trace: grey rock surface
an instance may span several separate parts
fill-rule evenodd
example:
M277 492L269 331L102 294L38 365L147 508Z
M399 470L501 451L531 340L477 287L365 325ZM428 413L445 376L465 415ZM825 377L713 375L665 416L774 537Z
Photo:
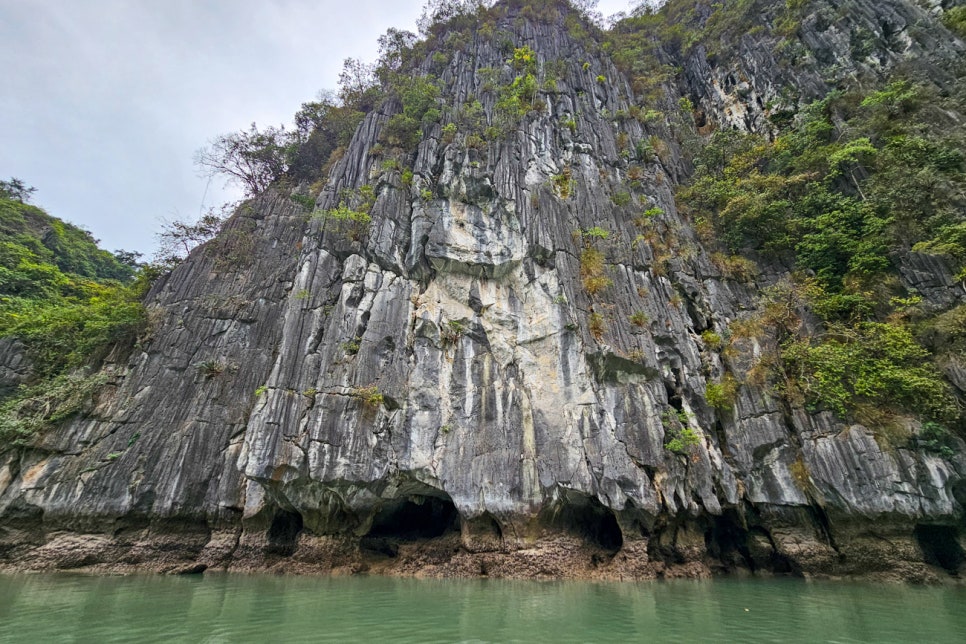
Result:
M630 108L629 84L605 56L574 41L562 26L507 19L499 28L537 52L541 62L564 61L555 90L540 92L540 106L497 142L470 148L463 133L447 144L438 125L429 128L411 158L411 186L372 150L396 105L368 115L317 201L320 211L337 206L344 191L372 185L376 196L369 233L356 240L307 212L282 191L270 190L242 207L217 240L197 250L147 296L154 330L129 361L107 366L114 377L92 413L51 432L28 449L0 452L0 558L17 568L131 567L190 573L206 567L395 572L405 574L639 578L703 574L737 567L809 574L882 574L929 581L962 563L936 554L960 548L966 460L883 446L872 430L785 406L763 386L742 384L732 411L715 410L705 401L706 387L729 370L744 379L761 347L749 340L725 360L701 336L754 313L756 286L723 277L676 206L672 190L685 165L670 140L667 158L634 158L635 142L670 131L611 116ZM853 66L844 26L811 15L801 29L802 69L788 70L761 36L739 42L740 70L718 65L699 47L684 63L686 81L707 116L719 125L767 132L766 103L795 90L817 97L831 86L822 71L838 64L841 79L928 56L959 57L963 44L942 33L909 32L931 18L915 2L856 2L857 24L873 33L873 52ZM440 75L447 105L478 96L492 121L496 97L482 87L481 67L511 72L504 52L479 36L451 58ZM962 295L932 258L911 257L904 274L911 284L940 303ZM603 254L607 286L593 295L581 283L581 255L590 249ZM678 453L665 445L686 428L698 443ZM661 211L644 229L634 219L651 207ZM557 183L567 172L573 185L563 195ZM606 239L583 234L596 226L608 232Z
M683 61L685 90L716 124L742 130L769 134L773 128L769 119L785 112L791 113L835 89L870 85L889 78L896 70L946 89L962 71L965 44L939 22L945 4L947 9L959 2L918 2L906 0L849 0L842 2L815 0L801 4L801 18L792 26L777 24L783 8L780 3L759 2L749 10L762 12L751 19L770 28L751 30L734 41L711 42L696 46Z

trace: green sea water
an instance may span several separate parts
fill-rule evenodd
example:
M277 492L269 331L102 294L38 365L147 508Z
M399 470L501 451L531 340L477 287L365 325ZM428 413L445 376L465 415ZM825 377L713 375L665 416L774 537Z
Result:
M51 642L749 642L966 642L966 589L807 582L796 580L728 580L651 583L584 583L475 581L430 581L377 578L325 578L217 575L190 577L94 577L71 575L0 576L0 641L36 644Z

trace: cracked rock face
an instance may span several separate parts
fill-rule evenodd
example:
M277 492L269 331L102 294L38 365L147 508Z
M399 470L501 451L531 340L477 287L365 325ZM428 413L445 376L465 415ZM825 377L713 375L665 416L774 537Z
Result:
M283 193L271 190L241 208L217 243L197 250L148 296L154 333L127 361L108 365L113 378L92 413L51 432L30 449L0 453L0 557L11 567L198 571L206 567L431 575L614 578L697 576L738 568L825 575L864 574L935 580L960 566L964 461L881 447L869 429L786 407L761 387L742 385L732 411L717 411L705 401L707 384L723 375L725 364L701 333L724 333L729 323L754 309L756 288L724 279L675 205L672 186L684 165L671 141L667 158L635 158L635 141L672 136L670 130L610 116L630 107L628 83L607 59L572 40L563 27L509 19L500 28L536 51L541 63L564 61L555 88L501 140L472 148L461 134L448 144L436 124L408 158L415 176L406 183L373 152L391 109L368 115L317 201L321 210L336 207L344 191L371 185L375 196L368 233L351 237L313 218ZM483 90L479 68L510 69L497 46L479 37L453 56L441 74L444 101L455 104L474 94L492 119L496 96ZM947 276L920 259L909 262L909 279L926 284L937 299L959 297ZM750 129L764 127L760 107L728 112L709 92L706 108L722 125L738 118ZM740 376L760 347L749 340L732 367ZM723 72L694 69L705 90ZM244 240L247 253L227 253L225 240ZM673 439L692 435L685 448L673 449ZM642 225L639 214L646 210L659 213Z
M824 96L832 89L880 82L897 70L945 88L960 74L966 45L942 26L938 19L954 2L894 0L850 0L843 2L813 0L805 4L806 9L793 35L784 38L777 29L751 30L734 42L715 42L696 46L683 60L673 60L673 64L683 64L687 87L696 104L710 115L715 123L742 131L768 133L773 129L768 117L796 110ZM774 26L782 8L779 3L761 3L760 24Z

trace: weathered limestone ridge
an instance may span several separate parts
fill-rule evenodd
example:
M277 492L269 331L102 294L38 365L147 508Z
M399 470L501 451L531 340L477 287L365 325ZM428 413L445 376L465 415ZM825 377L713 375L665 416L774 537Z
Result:
M243 206L216 239L155 285L148 298L153 330L132 352L118 352L94 411L45 435L28 449L0 452L0 567L190 571L210 569L466 576L625 578L696 576L735 570L833 576L864 575L927 581L948 578L962 566L966 459L880 445L871 429L788 406L748 378L729 412L706 403L706 386L729 371L744 377L760 347L748 339L734 358L722 358L701 333L725 334L730 322L754 313L757 290L779 274L763 275L757 286L723 277L674 201L673 188L689 171L675 141L683 124L668 120L648 125L614 116L631 108L629 83L603 53L574 40L563 26L510 17L497 26L519 47L530 46L542 64L560 60L555 88L540 90L539 105L501 140L476 147L431 126L411 156L412 182L381 162L379 134L400 106L391 101L367 116L316 201L323 212L366 184L374 189L371 226L365 235L348 235L273 188ZM708 58L699 47L681 62L686 88L667 87L667 106L688 94L710 123L766 132L765 104L799 87L803 96L823 94L832 79L821 74L840 53L842 21L823 27L818 15L801 30L802 66L791 70L775 62L766 33L743 40L735 57ZM913 1L857 2L851 19L873 31L896 25L870 57L837 74L881 73L920 55L959 57L964 45L943 30L909 32L913 23L941 29L934 16ZM478 34L439 70L430 55L421 69L439 76L448 106L479 96L488 123L495 119L495 95L484 88L483 68L512 72L494 39ZM965 298L947 269L912 256L904 274L940 305ZM606 287L591 295L582 282L581 257L589 248L603 256ZM684 454L666 448L671 436L687 429L700 440ZM637 141L665 140L667 154L638 156ZM643 231L636 219L645 209L656 213ZM584 234L597 226L607 237Z

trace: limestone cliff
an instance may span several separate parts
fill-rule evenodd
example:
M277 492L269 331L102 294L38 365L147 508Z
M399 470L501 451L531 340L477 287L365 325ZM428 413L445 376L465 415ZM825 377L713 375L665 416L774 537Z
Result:
M829 20L832 3L813 2L794 39L794 65L778 55L767 11L758 29L724 49L717 43L659 53L682 73L662 84L655 106L671 117L651 119L624 118L637 103L630 83L593 38L576 38L564 15L544 21L512 7L499 16L494 30L468 32L443 55L431 50L411 73L439 78L441 105L459 106L478 98L484 124L497 124L499 93L486 86L513 82L512 50L528 46L556 78L540 85L532 109L493 140L431 124L402 163L388 163L384 129L403 104L392 98L367 115L315 201L318 213L366 203L371 224L359 230L311 212L289 196L307 188L274 187L242 206L217 238L157 283L147 298L153 330L131 351L119 350L104 368L112 377L91 412L47 433L27 448L0 452L0 558L13 567L388 571L408 574L641 578L741 569L827 575L888 573L911 579L936 579L961 566L965 457L884 445L871 428L789 404L747 375L761 347L751 338L723 357L711 338L727 335L730 323L754 315L760 289L780 279L781 266L767 266L757 281L726 278L674 200L674 188L691 173L685 149L709 126L770 133L768 113L806 103L847 80L884 76L898 65L926 66L937 84L951 83L964 47L924 5L904 0L852 3L847 13ZM950 268L935 258L909 256L903 274L941 307L966 299ZM741 380L730 410L710 406L706 389L728 371ZM868 32L867 56L856 61L848 34ZM673 116L682 95L692 100L698 124Z

